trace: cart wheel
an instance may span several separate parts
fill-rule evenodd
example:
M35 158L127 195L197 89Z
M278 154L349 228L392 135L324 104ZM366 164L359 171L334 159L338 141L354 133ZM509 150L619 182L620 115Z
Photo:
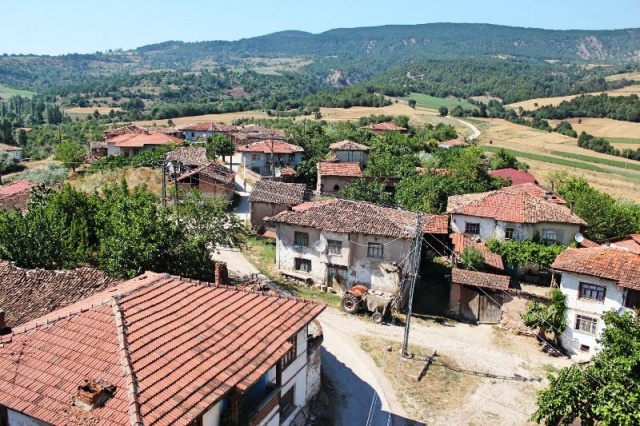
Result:
M348 313L353 314L357 313L359 309L359 301L353 294L346 293L343 297L341 301L341 306L342 310Z
M383 314L379 312L374 312L371 317L374 323L379 324L383 322Z

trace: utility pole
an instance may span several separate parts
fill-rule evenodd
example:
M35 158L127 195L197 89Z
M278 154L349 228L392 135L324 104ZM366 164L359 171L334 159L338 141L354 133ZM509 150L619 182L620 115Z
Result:
M167 153L163 154L162 175L162 206L166 208L166 178L167 180L166 171L167 164L166 161L166 154Z
M405 326L404 339L401 354L403 358L411 358L411 356L408 352L408 343L409 339L410 323L412 312L412 307L414 295L415 285L419 270L421 256L422 240L423 213L417 213L416 226L414 240L411 249L413 252L413 257L410 264L410 271L406 276L410 281L408 305Z
M275 173L274 156L274 140L272 137L271 142L271 171L272 179L276 178L275 177Z

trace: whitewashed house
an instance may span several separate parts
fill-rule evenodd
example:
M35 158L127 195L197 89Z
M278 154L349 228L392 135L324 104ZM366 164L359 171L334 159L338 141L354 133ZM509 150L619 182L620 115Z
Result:
M302 160L302 155L305 150L301 147L278 140L270 139L251 143L237 147L237 151L241 154L241 164L246 170L250 170L263 176L270 176L275 170L287 167L296 167Z
M416 213L386 208L371 203L333 199L329 200L304 203L264 220L275 225L277 238L276 243L276 267L282 274L335 289L340 292L348 289L357 284L362 284L374 290L389 292L397 290L401 274L410 249L416 222ZM426 215L422 232L432 234L447 235L447 216Z
M144 151L152 151L164 146L180 145L183 141L176 137L161 131L147 129L137 126L128 126L108 132L106 140L107 155L122 155L126 157L132 157Z
M237 130L234 126L228 126L222 123L208 122L202 122L200 123L190 124L184 125L178 128L185 136L186 139L190 141L206 141L207 138L216 134L220 134L229 135Z
M626 250L602 246L576 249L570 248L561 253L551 266L553 270L561 274L560 289L567 297L568 310L566 315L568 328L561 336L562 346L573 354L589 356L598 350L597 338L605 327L601 317L605 312L613 310L619 313L640 310L640 255Z

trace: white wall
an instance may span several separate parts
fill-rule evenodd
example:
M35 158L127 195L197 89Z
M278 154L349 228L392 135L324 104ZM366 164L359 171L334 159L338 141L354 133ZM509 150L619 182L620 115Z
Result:
M481 239L486 240L494 237L496 222L494 219L456 214L452 214L451 217L451 228L453 232L464 234L466 227L466 223L480 223L480 231L479 235Z
M203 415L202 424L204 426L218 426L220 422L221 413L222 413L223 404L222 399L208 411Z
M280 424L287 426L292 422L296 415L306 404L306 397L307 391L306 387L307 373L307 326L299 331L296 337L297 349L296 359L282 371L282 386L281 395L285 394L295 385L294 398L294 404L297 408L293 410L290 416Z
M271 162L272 155L268 153L263 153L241 152L241 162L244 167L249 169L258 168L261 175L265 176L270 174L270 170L266 163ZM283 165L293 167L297 166L302 160L302 153L295 153L292 160L289 154L273 154L273 160L277 167L280 167L280 161L282 161ZM257 155L257 158L254 160L252 155Z
M120 154L120 148L118 147L116 147L115 142L111 143L107 143L107 154L110 155L116 155Z
M368 157L368 153L363 151L355 151L339 150L333 151L340 162L358 162L362 167L366 164Z
M623 302L624 290L613 281L585 275L565 272L563 272L561 280L560 289L567 297L567 328L561 337L563 346L573 354L580 354L580 346L585 345L590 347L589 356L599 349L596 340L605 325L600 318L603 313L612 310L617 310L622 306ZM606 287L605 300L601 302L583 299L579 299L579 286L580 282L598 285ZM575 330L576 320L576 315L583 315L599 319L598 320L596 335L592 335L579 330Z

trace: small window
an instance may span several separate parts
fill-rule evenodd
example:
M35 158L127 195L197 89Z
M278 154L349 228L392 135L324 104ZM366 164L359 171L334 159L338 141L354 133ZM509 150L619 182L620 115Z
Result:
M279 404L280 406L280 411L281 415L280 417L281 421L286 420L293 411L295 404L295 398L294 400L295 392L295 384L288 391L281 395Z
M582 344L580 346L580 351L583 352L589 352L590 350L590 346Z
M294 245L297 246L308 247L308 242L309 240L308 233L300 232L295 231L294 236Z
M515 230L514 228L506 228L505 231L505 239L506 239L510 240L514 238L514 234Z
M281 368L284 369L292 363L296 359L297 355L297 340L296 336L288 339L287 342L291 344L292 346L284 355L281 359Z
M260 154L253 153L251 159L254 161L259 161L260 159Z
M555 244L557 241L557 232L554 230L543 230L542 239L546 245Z
M328 250L329 254L334 255L341 255L342 243L341 241L333 240L328 240Z
M577 315L576 320L575 329L585 333L595 335L597 331L597 325L598 319L581 315Z
M465 228L465 233L470 234L479 235L480 233L480 224L478 223L466 223Z
M307 273L311 271L311 260L305 259L297 258L296 257L294 267L295 265L295 270L301 271L303 272L307 272Z
M340 190L340 186L336 184L336 186L335 184L333 190L337 192L338 191Z
M376 243L368 243L367 251L367 255L368 257L377 258L382 258L383 256L383 248L382 244Z
M585 299L597 301L604 301L605 298L606 288L602 286L586 283L581 282L579 286L579 299Z

